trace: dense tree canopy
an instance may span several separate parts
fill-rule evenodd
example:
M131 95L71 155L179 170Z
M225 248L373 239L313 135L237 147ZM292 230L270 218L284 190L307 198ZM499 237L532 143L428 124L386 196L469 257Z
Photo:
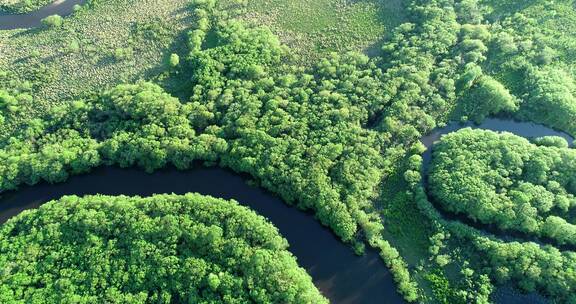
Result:
M553 239L560 244L576 245L576 226L572 217L573 211L576 206L576 173L576 151L565 147L535 145L523 138L507 133L499 134L489 131L464 129L445 136L434 148L434 155L429 174L429 192L443 207L451 211L465 214L469 217L486 224L495 224L500 228L506 230L515 230ZM547 141L543 138L536 140L541 143ZM549 140L561 141L561 138L553 138Z
M417 139L452 119L481 121L491 115L506 115L537 122L575 134L575 83L569 67L555 64L565 45L553 45L533 19L518 12L495 16L490 9L507 10L516 6L509 0L405 0L406 21L387 33L379 53L372 57L358 53L330 54L303 66L269 29L234 19L215 0L194 0L191 6L191 29L184 35L187 45L167 50L161 65L165 70L151 80L114 86L60 103L38 119L21 114L21 105L33 106L32 92L39 83L53 81L51 72L41 67L25 73L30 81L16 81L17 76L0 72L0 190L6 190L41 181L58 182L101 165L138 166L150 172L171 165L188 170L196 162L227 167L254 177L259 185L280 195L286 202L314 212L319 221L333 230L342 240L362 248L364 240L379 250L407 300L422 300L427 290L418 288L404 257L411 259L414 272L428 272L424 279L430 281L436 295L446 301L486 303L491 289L486 275L499 283L515 279L527 290L539 289L564 301L575 286L569 270L574 265L572 255L526 243L509 243L482 237L482 233L461 225L453 225L437 217L421 189L422 148ZM430 180L432 196L446 208L507 231L522 232L551 239L557 244L576 244L573 215L575 183L573 175L574 156L563 139L547 137L529 142L518 137L466 130L446 137L436 149ZM429 245L431 266L422 271L422 257L414 258L411 246L400 253L386 240L391 234L383 224L399 225L391 228ZM110 61L120 65L139 53L128 44L109 49ZM444 270L457 264L463 280L443 277ZM45 24L65 30L68 24L55 17L46 20ZM136 24L134 31L154 35L156 26ZM65 49L71 52L89 52L77 41L71 41ZM382 217L386 208L400 210L398 219ZM210 276L207 288L218 285L219 277ZM422 235L409 235L414 225ZM488 259L480 259L475 252L482 252ZM468 267L468 258L474 265L474 271ZM31 53L30 60L41 56ZM533 5L548 1L534 0Z
M386 148L393 146L390 135L365 128L374 112L369 110L372 105L386 102L382 71L363 54L332 55L310 69L287 64L289 56L276 37L264 28L248 27L237 21L209 19L214 8L210 2L201 2L195 11L198 27L189 37L190 55L178 65L182 75L191 75L185 87L191 100L184 103L164 92L159 86L149 83L122 85L105 92L53 110L44 119L31 122L2 149L2 189L12 189L23 183L33 184L42 179L54 182L64 180L69 173L79 173L101 164L138 165L149 171L161 168L170 163L181 169L190 168L194 160L206 161L251 174L265 187L279 194L288 202L315 211L319 220L347 242L356 242L362 232L371 245L380 249L386 263L393 269L401 290L411 301L417 297L416 289L398 252L382 238L383 225L371 202L376 195L376 189L391 164L385 157L397 157L402 150ZM72 134L83 147L65 154L66 158L51 167L31 167L32 159L42 159L49 144L69 140L61 134ZM210 43L206 43L207 31L211 31Z
M196 194L181 195L159 195L147 198L92 196L82 198L71 196L47 203L36 210L26 211L9 221L0 228L0 269L4 269L0 281L0 302L5 303L25 302L36 303L93 303L97 302L118 303L327 303L314 286L308 274L298 266L295 259L287 250L288 244L278 233L277 229L260 216L233 201L226 201Z

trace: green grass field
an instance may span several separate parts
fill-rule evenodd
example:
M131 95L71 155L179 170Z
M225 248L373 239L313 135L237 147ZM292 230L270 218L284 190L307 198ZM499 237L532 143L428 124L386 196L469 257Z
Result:
M0 31L0 70L8 73L11 82L29 83L32 87L31 95L35 98L30 102L21 104L23 112L27 113L26 118L33 117L54 105L60 104L81 95L110 87L122 82L134 81L157 73L157 69L161 67L166 54L179 49L179 39L185 31L189 23L185 0L164 0L160 1L140 0L111 0L100 2L95 8L87 8L68 17L61 28L43 28L24 30Z
M1 81L31 84L33 101L21 103L21 110L26 113L24 120L38 115L54 105L61 104L84 94L108 88L116 84L150 78L163 69L166 58L173 52L183 55L185 34L191 23L186 0L103 0L93 8L86 8L66 18L64 25L60 28L42 28L26 30L0 31L0 71L6 72L10 77ZM401 0L373 0L351 1L335 0L305 1L253 0L237 11L238 17L259 24L267 25L302 58L311 64L315 62L312 58L317 58L329 51L343 52L349 50L375 52L388 31L403 20ZM234 5L226 0L221 5Z
M379 50L381 43L388 32L404 21L404 7L401 0L320 0L316 1L298 0L293 1L273 0L251 0L240 14L241 18L257 24L269 26L275 34L279 35L283 42L296 49L298 54L307 57L318 57L318 54L324 54L331 51L340 52L351 51L364 51L370 54L374 54Z

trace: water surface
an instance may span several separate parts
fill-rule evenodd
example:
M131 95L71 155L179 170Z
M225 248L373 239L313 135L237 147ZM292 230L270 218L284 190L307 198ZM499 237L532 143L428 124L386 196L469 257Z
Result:
M427 168L431 159L432 149L434 143L439 140L444 135L468 127L475 129L482 129L500 132L508 132L528 139L533 138L547 136L558 136L566 139L569 144L572 145L574 138L567 133L555 130L542 125L530 122L521 122L508 119L494 118L486 118L481 124L477 124L470 122L463 123L457 122L452 122L444 127L435 129L429 134L421 138L421 141L428 150L423 155L423 168Z
M487 118L480 124L475 124L471 122L462 123L456 122L449 123L446 127L436 129L426 136L422 137L421 141L427 149L423 155L422 173L424 186L426 188L427 174L432 156L433 145L444 135L468 127L475 129L482 129L500 132L508 132L528 139L537 137L550 136L558 136L564 138L573 147L574 138L566 133L549 128L545 126L529 122L522 122L505 119L495 118ZM433 204L443 217L449 220L455 220L460 221L481 231L484 233L493 235L505 241L533 241L537 243L550 242L550 240L536 238L523 233L502 231L495 227L474 222L463 214L455 214L444 211L439 205L434 203L432 197L428 196L428 200ZM541 295L537 293L523 294L513 287L507 286L501 288L497 288L493 294L492 299L495 303L504 304L540 304L549 303L549 301ZM573 248L568 246L555 246L562 249Z
M77 4L81 4L85 2L85 0L58 0L35 11L25 14L0 14L0 30L4 30L26 28L40 27L42 19L51 15L57 14L61 16L65 16L71 14L74 10L74 6Z
M0 223L26 209L36 208L43 203L68 195L76 195L80 196L92 194L142 196L164 193L183 194L193 192L225 199L234 199L270 220L290 244L289 251L295 255L300 266L306 269L321 292L333 303L368 303L405 303L396 290L396 286L390 273L376 251L368 250L364 256L356 256L350 247L344 244L328 229L320 224L312 215L287 205L279 198L270 193L258 188L248 186L243 177L221 168L199 168L186 171L179 171L175 169L165 169L152 174L148 174L138 169L122 169L111 167L101 167L86 175L70 177L66 182L52 185L45 183L24 187L17 191L4 193L0 199Z

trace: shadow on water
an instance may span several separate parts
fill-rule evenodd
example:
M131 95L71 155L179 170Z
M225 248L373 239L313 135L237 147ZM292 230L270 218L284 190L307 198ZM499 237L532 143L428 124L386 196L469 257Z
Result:
M4 14L0 15L0 30L5 30L27 28L37 27L41 25L41 20L46 17L56 14L63 16L71 14L74 10L74 6L77 4L83 4L86 0L58 0L50 4L43 7L36 11L26 14Z
M392 277L376 251L370 250L363 256L357 256L328 229L320 225L313 216L286 204L279 198L261 189L248 186L242 176L220 168L201 168L185 171L167 169L148 174L137 169L122 169L111 167L101 167L89 174L71 177L67 182L56 184L43 183L33 186L27 186L17 191L4 193L0 199L0 224L24 210L34 208L48 201L60 198L65 195L87 195L91 194L145 196L162 193L184 194L190 192L195 192L225 199L234 199L270 220L290 244L289 250L297 257L299 265L306 269L312 277L315 284L332 303L404 303L397 291Z

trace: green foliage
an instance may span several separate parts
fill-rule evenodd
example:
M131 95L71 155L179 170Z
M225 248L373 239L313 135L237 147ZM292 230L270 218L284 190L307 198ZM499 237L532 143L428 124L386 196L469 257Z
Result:
M520 119L534 121L565 131L574 135L576 131L574 120L576 114L574 93L575 83L573 71L575 65L576 44L573 37L576 32L576 15L572 1L543 1L539 0L523 1L505 1L483 0L492 22L493 41L491 49L483 66L488 73L500 81L510 92L521 100L520 109L515 116Z
M570 251L562 252L553 246L542 246L532 242L509 242L495 239L482 232L458 222L449 221L445 220L429 201L422 186L417 186L414 190L414 198L423 215L438 225L440 229L450 231L456 239L460 247L465 249L472 260L476 269L480 269L488 274L492 280L499 284L513 283L526 292L543 291L545 295L549 296L561 302L572 303L575 299L573 295L576 285L572 270L576 264L576 255ZM486 289L481 293L486 294Z
M61 27L63 23L63 19L61 16L57 15L52 15L42 19L42 24L46 25L45 26L54 28Z
M431 286L434 296L435 300L439 303L446 304L462 304L466 303L465 299L459 297L456 290L452 287L450 283L446 277L442 275L441 271L437 271L426 275L426 279L430 282Z
M522 104L519 117L548 125L557 129L565 131L571 134L576 134L576 126L574 123L576 120L576 83L572 77L564 71L552 68L546 69L530 68L526 70L525 85L530 88L528 93L529 99Z
M4 90L0 90L0 110L5 110L9 112L14 112L18 110L18 103L19 103L17 98L11 95L6 91Z
M41 179L56 181L65 176L52 177L41 168L28 169L27 158L41 157L42 145L31 143L49 139L54 130L73 132L89 143L89 147L81 150L84 154L70 154L70 161L83 170L104 163L125 166L138 165L150 171L172 164L181 169L188 169L194 160L216 162L240 172L246 172L257 178L262 186L279 194L289 203L297 203L300 208L313 210L323 224L329 226L345 241L354 242L361 228L371 246L379 248L387 265L392 268L401 290L411 301L417 297L416 288L403 261L396 250L381 237L383 227L370 202L386 169L382 148L389 140L389 136L365 129L370 104L382 101L382 85L379 69L364 56L358 54L332 55L311 70L284 66L285 50L267 29L247 27L237 21L219 22L213 29L217 42L207 49L192 43L189 58L183 66L182 74L191 72L191 82L185 86L191 94L191 102L183 103L165 93L157 86L147 83L119 86L98 96L50 111L37 130L29 127L31 136L23 134L4 148L7 170L11 170L13 178L6 175L2 182L8 190L22 183L34 183ZM96 155L87 162L85 154ZM71 165L63 163L63 171Z
M40 118L52 108L69 102L80 97L113 87L119 83L133 82L137 79L149 79L154 76L159 66L164 65L163 59L172 52L177 53L184 49L181 36L190 25L187 0L162 0L154 5L145 0L136 0L129 3L121 0L108 0L104 1L90 1L84 5L85 9L66 17L61 27L38 30L0 30L0 40L3 46L0 52L0 70L8 73L10 79L6 83L0 75L0 89L13 88L10 82L29 83L31 89L25 92L34 97L33 102L20 102L21 116L6 123L0 130L0 141L10 137L12 133L21 128L23 122ZM120 60L115 60L114 55L117 48L125 49L132 48L132 56L125 56ZM78 43L79 49L75 48L74 42Z
M43 180L57 182L102 164L141 166L149 172L172 164L181 169L189 169L196 160L250 174L263 187L280 195L285 201L311 211L343 240L355 245L360 253L362 240L379 251L408 301L427 299L414 280L429 279L438 301L484 303L491 290L486 274L500 283L517 282L527 291L540 290L561 302L573 300L572 253L526 243L511 243L488 238L461 223L444 221L430 204L421 188L421 147L417 138L451 119L481 121L487 116L505 114L575 133L574 67L576 15L569 1L458 0L364 1L321 0L317 1L191 1L167 1L151 7L147 1L134 0L129 5L111 0L69 18L65 23L42 31L0 32L5 47L0 55L0 67L9 73L0 73L0 189L11 189ZM463 131L445 139L435 154L436 172L430 178L447 208L501 228L551 238L560 243L572 244L576 238L572 208L574 204L573 154L560 138L539 138L532 143L515 137ZM205 273L204 291L215 292L228 285L218 272ZM177 100L157 85L147 82L117 86L113 85L155 75L155 69L163 72L156 78ZM462 269L456 280L434 272L437 266ZM365 50L369 56L344 50ZM431 264L417 271L421 260ZM250 24L268 25L270 30Z
M61 302L92 303L96 302L121 303L327 303L314 286L309 275L297 265L296 259L287 251L288 243L278 233L277 229L260 216L234 202L193 194L181 195L159 195L147 198L92 196L82 198L71 196L47 203L36 210L24 212L0 227L0 269L4 269L0 281L0 298L3 303L20 302L49 303Z
M512 113L518 109L516 98L499 82L489 76L480 76L478 80L476 80L474 85L465 96L461 99L461 105L463 113L473 120L479 123L483 121L486 117L503 113Z
M544 290L546 294L554 297L565 303L571 303L574 299L573 295L576 288L576 282L571 270L576 264L576 258L573 252L562 252L553 247L541 247L534 243L523 243L513 242L507 243L494 241L484 237L476 237L473 242L475 247L484 258L477 261L490 270L490 275L494 277L498 283L514 282L525 291L530 292L538 290Z
M174 68L178 66L180 62L180 56L179 58L178 54L172 53L169 58L169 66L172 68Z
M557 136L544 136L546 137L541 137L535 138L531 141L535 144L541 146L553 147L562 148L567 148L569 147L569 143L563 137Z
M490 131L464 129L446 136L434 147L434 155L429 174L430 193L442 206L451 211L464 214L485 224L494 224L502 229L519 231L553 239L559 243L576 245L576 226L572 224L571 211L576 205L575 193L576 177L576 152L565 147L545 146L537 146L522 138L509 134L497 134Z

